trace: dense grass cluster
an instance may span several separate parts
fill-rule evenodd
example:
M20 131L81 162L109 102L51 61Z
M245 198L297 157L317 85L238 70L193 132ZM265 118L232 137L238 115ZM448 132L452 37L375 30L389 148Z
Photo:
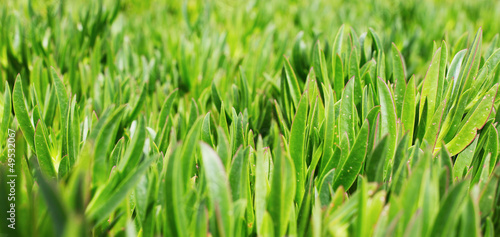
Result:
M132 1L54 2L26 0L5 2L0 8L0 173L0 236L369 236L496 236L500 231L499 107L500 59L499 39L500 3L493 1L407 1L403 0L313 1ZM8 228L10 176L16 174L15 197L16 229Z

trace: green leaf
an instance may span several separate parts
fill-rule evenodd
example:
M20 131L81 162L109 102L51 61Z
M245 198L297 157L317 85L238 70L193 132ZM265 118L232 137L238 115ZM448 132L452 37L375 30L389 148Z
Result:
M453 178L456 179L461 180L466 172L469 170L471 164L473 159L473 157L479 138L480 137L476 136L471 144L466 147L457 157L453 167Z
M221 111L222 101L221 99L218 91L215 84L215 81L212 81L211 88L211 97L218 111Z
M181 173L183 177L182 182L184 182L190 179L194 176L195 164L195 156L194 156L196 149L196 144L200 137L200 132L202 120L200 117L194 124L189 131L184 141L183 140L183 145L181 153L181 157L182 169Z
M292 124L290 136L289 146L290 152L290 156L293 162L296 171L296 175L297 189L295 200L298 203L300 203L304 192L305 177L306 173L305 160L306 132L306 126L308 110L307 89L302 96L296 113ZM273 215L273 219L275 219Z
M367 163L365 169L366 169L365 174L366 172L367 180L370 182L382 182L383 180L383 176L384 166L386 154L386 146L387 136L384 136L379 142L368 157L367 159Z
M495 71L500 62L500 49L496 49L491 55L485 62L482 68L487 67L492 71Z
M238 115L233 107L232 112L233 117L233 121L231 124L231 140L230 140L232 151L232 155L236 154L237 149L242 145L244 144L245 138L244 140L243 122L243 118L242 114Z
M394 43L392 43L392 54L393 60L392 58L393 75L395 86L396 84L395 91L395 101L397 117L400 118L402 113L403 102L405 98L406 84L406 69L405 63L403 57L398 49Z
M165 174L165 209L166 213L167 223L169 230L173 236L182 236L187 235L188 219L186 215L186 201L184 198L184 188L183 186L185 182L181 172L182 172L181 165L182 158L179 153L177 148L169 158Z
M143 106L146 102L147 91L147 87L148 83L147 82L142 85L142 88L138 98L137 99L137 100L133 107L129 110L126 122L129 123L136 119L139 114L140 113Z
M201 139L206 143L212 146L214 146L213 145L210 128L210 112L208 112L204 117L201 129Z
M44 176L38 174L37 180L38 186L39 184L41 194L43 197L47 206L47 210L51 218L52 223L55 231L56 236L63 236L64 231L67 227L66 225L68 221L68 213L65 206L62 198L55 185L46 180Z
M229 174L229 181L232 194L233 201L236 201L240 199L245 199L247 195L247 185L249 181L248 174L248 168L249 170L248 160L249 150L248 147L244 149L240 148L237 152L232 162L231 168Z
M1 129L0 134L0 138L3 142L7 139L8 135L8 130L10 125L11 117L12 105L10 88L8 83L6 80L5 84L4 101L4 105L2 118L2 122L0 128Z
M428 115L427 124L434 113L438 97L438 87L440 76L440 72L441 62L441 52L442 48L438 48L433 57L428 69L422 85L420 101L420 116L421 118L424 101L427 100L428 112L431 116Z
M357 117L355 104L354 103L354 85L355 83L354 78L351 78L346 85L343 91L342 96L340 109L339 116L339 134L343 134L346 133L348 138L349 144L353 144L355 136L356 118ZM341 143L341 147L346 145Z
M80 149L80 129L78 109L74 108L77 106L76 99L76 95L72 100L69 106L67 119L68 117L66 128L67 128L66 133L66 139L68 147L67 146L68 155L69 167L72 167L78 157L78 153Z
M499 136L497 128L493 126L490 130L489 128L487 144L485 148L485 152L486 154L490 153L491 155L491 163L490 161L488 175L492 172L494 168L497 163L498 157L497 158L498 152L498 142Z
M446 108L447 102L448 101L444 100L441 105L437 108L435 113L430 122L427 126L423 139L426 140L432 151L434 151L434 147L435 149L437 143L439 143L438 137L441 127L441 125L445 108Z
M165 129L164 125L166 124L166 120L169 115L175 99L178 93L178 91L177 89L170 93L170 94L167 98L163 104L161 109L160 112L158 123L158 133L160 133Z
M217 213L216 217L217 225L220 226L220 231L219 236L232 236L232 204L228 180L222 162L213 149L208 145L204 143L200 143L201 150L203 161L203 166L204 172L207 182L208 196L215 213Z
M68 141L66 136L68 127L67 126L68 117L69 101L65 86L61 78L53 67L51 69L51 75L54 85L56 92L59 107L59 111L61 118L61 131L63 135L62 144L62 151L61 156L64 156L68 154ZM75 157L70 157L73 158Z
M301 93L298 81L294 71L290 63L288 58L285 57L284 70L285 68L285 78L282 77L282 80L286 80L286 85L290 93L290 95L295 106L298 106L301 97L300 95Z
M360 61L359 57L358 48L354 47L353 46L349 60L349 67L348 74L351 79L352 77L354 82L353 91L353 100L355 105L358 107L362 100L362 88L360 71L359 66L359 61Z
M453 224L459 216L460 210L463 204L463 200L467 191L467 187L466 182L460 182L452 187L452 188L442 202L442 204L436 217L432 228L430 232L430 236L447 236L452 233L451 230Z
M458 129L459 129L460 121L463 117L464 112L468 102L471 90L466 90L460 97L458 102L453 106L447 116L446 120L444 122L440 137L438 140L444 140L445 142L449 142L455 136Z
M274 227L274 233L278 233L278 236L285 236L289 221L292 222L295 220L289 220L296 189L296 172L292 161L283 151L283 142L281 139L281 144L277 145L274 152L274 161L273 174L271 182L271 187L267 205L267 209L273 221Z
M454 88L456 85L456 81L458 80L452 80L458 78L460 71L463 59L465 56L468 50L464 49L460 51L456 53L449 66L446 79L448 82L452 82L454 84Z
M334 183L333 188L335 191L339 186L343 186L346 190L350 188L360 171L365 160L367 150L367 146L369 134L369 127L368 120L365 120L357 136L353 146L345 163L339 165L339 170Z
M325 120L324 125L325 127L323 136L325 140L324 139L323 152L323 158L321 161L321 167L325 167L331 156L333 156L334 148L334 143L336 134L335 123L335 104L334 97L335 97L334 93L329 93L329 96L327 96L325 110Z
M476 135L478 130L482 128L486 122L493 108L493 104L495 100L498 88L498 84L497 84L487 92L483 97L474 111L468 113L472 113L465 123L455 136L450 142L446 144L446 147L451 154L454 155L458 154L460 152L472 142Z
M498 190L498 186L500 174L500 165L497 165L494 169L493 173L490 176L487 182L482 188L480 192L479 201L479 205L481 216L482 218L486 217L490 215L490 213L494 212L496 208L495 205L495 200L499 198L497 196Z
M151 158L143 162L126 176L121 181L116 187L111 190L108 189L107 191L110 195L102 195L96 194L92 199L87 207L85 212L87 216L93 219L98 223L99 223L106 219L127 196L130 190L132 190L139 181L141 177L155 159Z
M46 176L50 178L57 178L56 173L52 159L49 149L46 132L43 122L39 119L35 132L35 145L37 157L41 172Z
M385 82L379 77L378 84L378 89L379 97L381 108L381 123L380 134L384 136L384 135L388 134L387 141L387 155L385 159L384 172L384 180L386 176L388 168L394 156L397 140L397 129L396 114L394 102L392 95L389 88Z
M146 130L144 118L140 117L137 127L133 135L132 139L128 145L124 155L120 160L118 168L121 172L127 172L137 166L141 158L141 154L143 153L143 149L146 138Z
M339 53L335 54L334 56L333 54L332 67L334 70L334 90L338 93L336 94L341 94L344 88L344 77L342 60L339 51Z
M313 52L313 66L315 74L318 79L318 85L324 84L328 84L330 83L328 75L327 67L325 58L324 53L321 49L320 42L321 41L317 41L314 48L315 48Z
M472 84L473 79L476 75L479 68L480 62L480 57L482 38L482 29L479 29L475 36L475 37L471 45L468 49L465 57L465 61L463 61L457 81L455 85L455 89L453 91L453 95L452 99L454 100L460 96L465 90L469 89Z
M266 169L267 163L265 159L265 152L263 145L263 141L260 135L257 142L256 164L255 173L255 197L254 201L256 221L257 234L261 236L264 234L263 226L262 225L265 217L266 211L266 195L268 191L268 179Z
M16 115L16 118L18 122L24 137L32 149L35 150L34 136L35 132L33 125L28 114L28 110L26 106L26 100L24 96L21 76L18 74L16 78L15 85L13 91L13 101L14 111Z
M332 196L331 188L333 184L335 176L335 169L331 169L326 173L321 181L320 185L317 185L320 187L319 192L319 199L322 207L326 207L330 203Z
M409 81L406 89L405 94L402 110L401 121L403 126L403 130L404 132L408 132L408 136L410 139L410 145L413 138L414 127L415 121L415 108L416 110L415 99L416 96L415 91L416 91L415 76L412 76Z
M261 226L262 232L261 236L264 237L273 237L275 236L274 231L274 223L271 216L268 212L265 212Z
M105 182L109 174L107 174L108 166L107 158L113 147L114 140L123 114L124 106L120 106L122 107L117 108L109 118L107 118L101 129L99 129L95 144L95 154L93 170L93 177L92 181L95 187L96 187Z

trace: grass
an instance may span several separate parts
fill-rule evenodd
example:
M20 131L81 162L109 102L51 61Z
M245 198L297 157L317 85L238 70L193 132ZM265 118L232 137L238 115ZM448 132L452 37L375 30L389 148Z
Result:
M498 87L500 82L499 15L500 3L493 1L348 1L177 1L173 2L124 0L83 2L7 1L0 9L0 92L0 164L1 236L414 236L497 236L500 230L499 106ZM11 204L15 204L16 229L8 228L6 221ZM9 199L11 174L16 174L15 201ZM8 145L9 138L15 142L15 149Z

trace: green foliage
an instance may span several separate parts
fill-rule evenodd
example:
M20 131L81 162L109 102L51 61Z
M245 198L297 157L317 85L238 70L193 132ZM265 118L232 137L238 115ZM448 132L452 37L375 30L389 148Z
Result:
M339 1L252 1L243 3L227 1L94 1L90 4L68 1L28 1L9 1L0 8L0 92L0 178L0 219L6 220L10 173L16 173L16 230L1 225L0 233L15 236L432 236L494 236L500 233L499 96L500 64L498 3L493 1ZM16 142L14 152L5 141L10 137ZM15 153L15 166L10 159Z

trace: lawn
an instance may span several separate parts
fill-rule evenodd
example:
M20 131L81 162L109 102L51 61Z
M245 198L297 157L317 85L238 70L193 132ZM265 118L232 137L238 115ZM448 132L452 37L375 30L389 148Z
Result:
M56 1L52 0L3 0L0 11L0 236L97 236L406 236L498 236L500 232L500 98L497 94L500 81L500 2L493 0L385 0L381 1L365 0L271 0L185 0L181 1L127 0Z

